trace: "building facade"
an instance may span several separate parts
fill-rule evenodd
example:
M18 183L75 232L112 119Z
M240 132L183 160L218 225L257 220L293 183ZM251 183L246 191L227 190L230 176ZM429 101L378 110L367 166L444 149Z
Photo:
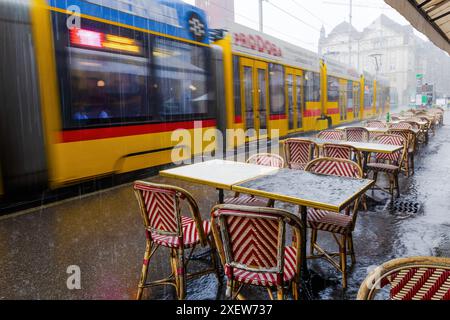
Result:
M423 74L425 83L434 84L437 94L442 94L450 93L450 72L442 72L442 70L450 70L450 57L431 43L423 40L415 35L412 27L400 25L383 14L361 32L352 27L346 22L339 24L327 36L323 28L321 34L318 51L325 59L330 58L353 66L361 72L366 71L389 80L393 88L391 98L398 101L399 106L403 107L415 100L417 83L416 74Z

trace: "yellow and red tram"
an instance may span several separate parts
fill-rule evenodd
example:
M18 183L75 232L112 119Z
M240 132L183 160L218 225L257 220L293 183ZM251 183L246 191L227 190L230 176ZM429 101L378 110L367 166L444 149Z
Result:
M101 0L28 0L30 1L0 1L0 37L4 46L0 62L2 69L0 87L0 97L6 98L0 107L2 116L0 166L2 177L0 193L12 194L18 191L60 187L99 177L135 171L170 163L172 152L179 142L171 140L174 129L186 129L192 137L190 155L202 153L211 143L202 141L203 134L211 128L253 130L254 134L248 140L262 138L277 129L279 136L324 129L344 123L373 117L389 110L389 104L377 94L375 78L365 75L361 77L353 70L332 61L325 61L314 53L236 24L226 32L209 32L204 11L180 1L151 0L152 10L112 7L104 7ZM388 83L384 81L382 93L388 92ZM376 110L377 100L385 102ZM214 34L214 42L210 43L209 34ZM69 21L76 24L70 28Z
M289 134L320 130L350 122L379 116L388 111L386 96L387 83L384 83L383 91L376 94L377 80L367 72L361 76L353 69L334 61L322 59L316 54L241 25L235 24L227 31L215 36L215 45L219 46L223 53L225 100L225 113L227 128L249 130L267 130L268 134L275 129L281 137ZM376 109L380 102L383 98L383 108Z

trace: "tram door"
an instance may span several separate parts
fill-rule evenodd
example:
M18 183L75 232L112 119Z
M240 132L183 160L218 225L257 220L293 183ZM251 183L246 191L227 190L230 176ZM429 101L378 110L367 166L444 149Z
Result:
M267 136L268 122L268 107L269 103L268 90L268 67L267 63L253 60L245 58L241 58L241 89L241 97L243 120L250 140L260 138ZM251 133L252 129L254 130L254 134Z
M303 126L303 112L304 108L303 106L304 102L303 95L303 72L300 70L290 68L286 68L286 79L287 101L288 128L289 132L294 131L301 129Z

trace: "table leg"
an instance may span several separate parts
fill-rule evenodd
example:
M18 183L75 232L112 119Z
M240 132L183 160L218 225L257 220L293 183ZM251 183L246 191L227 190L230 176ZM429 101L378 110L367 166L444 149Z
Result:
M217 189L219 193L219 204L223 204L224 202L224 190L222 189Z
M302 222L304 227L302 231L302 240L301 245L302 257L301 276L300 283L301 281L302 295L303 299L308 300L312 300L313 298L311 282L310 273L308 269L307 258L307 207L303 206L300 206L299 209L301 217Z
M302 232L302 241L301 246L303 260L302 258L302 272L301 272L303 281L307 281L309 278L309 273L307 263L307 208L304 206L300 206L299 208L303 225L304 226Z

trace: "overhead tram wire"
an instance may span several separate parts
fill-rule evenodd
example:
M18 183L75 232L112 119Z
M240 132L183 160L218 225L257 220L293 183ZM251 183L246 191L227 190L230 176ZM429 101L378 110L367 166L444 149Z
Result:
M278 29L265 25L265 28L273 31L279 33L279 34L295 40L306 45L316 45L316 43L311 42L307 42L301 39L288 34ZM229 12L230 13L234 13L234 14L254 23L258 24L258 21L253 18L250 17L233 11L214 2L211 2L212 5Z
M321 30L312 25L300 19L288 11L280 7L272 2L268 0L266 2L271 5L275 8L289 16L305 25L318 32Z
M296 1L295 0L291 0L296 6L306 11L314 17L320 21L321 21L322 24L328 27L332 28L332 26L324 20L323 19L319 17L311 11Z

